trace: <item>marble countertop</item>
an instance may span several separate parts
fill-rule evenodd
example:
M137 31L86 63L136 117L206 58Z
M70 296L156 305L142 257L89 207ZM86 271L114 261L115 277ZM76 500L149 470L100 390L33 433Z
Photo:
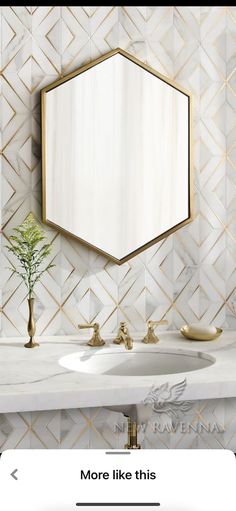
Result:
M198 342L185 340L178 332L165 331L158 334L160 339L158 349L176 349L200 351L215 358L215 363L207 368L185 373L157 376L127 376L95 375L74 372L61 367L58 362L61 357L74 352L87 350L92 353L93 349L85 345L85 336L82 341L78 336L65 336L43 337L39 338L40 347L30 350L23 347L25 341L20 338L2 338L0 344L0 413L60 409L136 404L143 401L153 384L158 385L168 382L172 384L180 382L185 376L188 384L181 399L210 399L230 397L236 397L236 331L225 332L217 340L209 342ZM140 347L140 340L136 338L135 345ZM110 340L105 338L107 347ZM149 346L141 345L148 350ZM112 348L117 349L113 343Z

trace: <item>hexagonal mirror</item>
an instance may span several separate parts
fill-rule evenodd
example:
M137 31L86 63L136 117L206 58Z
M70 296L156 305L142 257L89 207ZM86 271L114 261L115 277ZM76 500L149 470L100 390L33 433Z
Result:
M120 264L184 225L191 220L191 125L191 97L188 92L121 49L117 49L44 88L41 95L42 117L43 195L43 221L77 238Z

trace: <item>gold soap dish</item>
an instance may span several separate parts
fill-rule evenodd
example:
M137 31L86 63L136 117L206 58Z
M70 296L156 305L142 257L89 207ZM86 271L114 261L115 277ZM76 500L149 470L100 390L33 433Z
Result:
M214 333L204 333L198 332L200 333L194 333L190 331L189 330L189 326L187 325L185 325L179 329L182 335L186 338L191 340L202 341L209 341L217 339L222 333L223 330L219 328L216 327L216 332Z

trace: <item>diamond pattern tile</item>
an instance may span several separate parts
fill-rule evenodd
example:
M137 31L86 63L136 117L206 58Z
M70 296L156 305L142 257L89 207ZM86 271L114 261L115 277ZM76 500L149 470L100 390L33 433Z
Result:
M184 6L135 7L129 6L32 6L28 7L4 6L0 8L1 35L0 40L0 58L1 126L0 137L1 159L1 226L3 231L0 256L1 335L25 335L27 311L25 301L26 293L22 283L8 271L10 257L4 247L13 228L25 219L31 210L40 221L41 208L40 126L39 91L43 86L113 48L120 46L163 73L174 79L193 93L195 196L195 218L194 222L127 263L119 267L73 240L62 235L45 226L45 231L53 243L52 259L56 265L37 287L36 298L37 334L75 333L79 322L96 320L100 322L104 333L116 332L118 320L126 320L133 331L143 330L147 319L168 318L170 329L178 328L184 323L202 319L226 328L236 329L236 100L236 7ZM49 413L43 412L31 420L24 414L9 414L0 418L0 449L10 447L97 447L122 446L126 433L114 431L114 417L109 413L103 416L67 410ZM192 432L158 433L150 426L141 439L144 447L227 447L236 450L236 424L230 409L235 407L235 402L228 400L220 404L227 431L223 433ZM212 403L206 403L202 412L204 420L217 412Z

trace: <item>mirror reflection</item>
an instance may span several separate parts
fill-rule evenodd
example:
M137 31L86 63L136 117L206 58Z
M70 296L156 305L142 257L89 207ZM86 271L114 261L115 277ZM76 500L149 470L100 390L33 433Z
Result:
M117 263L121 263L191 220L190 117L190 95L185 91L121 50L116 50L42 90L43 193L45 221L75 236L114 259Z

